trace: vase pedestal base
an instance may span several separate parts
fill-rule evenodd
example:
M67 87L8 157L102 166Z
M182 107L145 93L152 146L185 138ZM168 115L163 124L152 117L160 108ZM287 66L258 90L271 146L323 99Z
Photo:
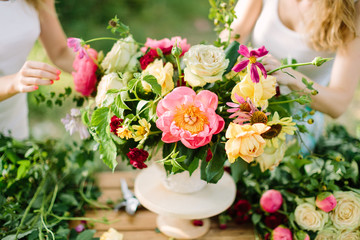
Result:
M157 220L157 225L160 231L164 234L170 237L172 237L178 239L194 239L199 238L207 233L210 228L210 221L207 217L207 219L202 219L204 225L200 226L194 226L192 222L192 220L175 218L166 216L158 215Z
M231 176L225 172L222 178L215 184L207 184L204 188L197 192L186 194L176 193L165 188L162 183L163 180L161 171L156 165L152 165L141 171L135 180L134 188L136 196L142 205L149 210L158 214L157 224L160 231L170 237L182 239L193 239L203 236L209 229L210 225L209 218L219 214L226 210L232 204L235 199L236 191L236 186ZM203 219L203 226L195 226L191 223L193 219Z

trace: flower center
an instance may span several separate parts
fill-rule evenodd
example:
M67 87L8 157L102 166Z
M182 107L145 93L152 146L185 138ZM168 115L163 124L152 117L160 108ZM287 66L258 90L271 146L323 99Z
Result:
M271 139L277 137L280 133L282 129L282 125L280 124L274 124L276 125L272 125L270 129L262 134L260 135L265 139Z
M245 102L240 105L240 110L248 112L252 111L251 110L250 104L247 102Z
M192 134L196 134L204 130L204 124L208 124L208 120L204 113L197 107L192 105L188 106L183 105L179 108L177 108L177 110L174 116L174 119L176 126L183 129L188 131Z
M260 111L255 111L257 112L254 112L251 118L251 124L257 123L261 123L266 124L268 120L266 114L264 112Z
M249 59L250 63L252 64L256 63L257 59L256 57L252 56L250 56Z

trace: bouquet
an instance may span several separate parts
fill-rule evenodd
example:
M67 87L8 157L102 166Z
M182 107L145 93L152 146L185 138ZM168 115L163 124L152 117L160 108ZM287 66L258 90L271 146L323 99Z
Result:
M129 28L116 17L109 22L108 28L115 34L120 34L120 38L100 38L95 40L107 39L114 40L115 44L106 55L93 49L89 45L93 40L86 41L76 38L69 38L68 45L78 53L74 65L75 72L73 74L76 90L84 95L90 97L86 107L81 109L81 119L98 145L102 160L112 169L117 166L117 155L137 169L147 168L147 161L162 148L163 158L157 161L162 163L169 174L187 171L191 174L196 168L201 167L201 179L215 184L224 174L224 165L227 160L231 163L243 162L257 164L262 171L275 168L283 158L287 147L286 139L288 135L293 135L298 131L307 131L294 120L300 121L310 114L307 110L302 110L296 114L291 113L291 103L309 104L310 96L304 91L296 91L284 96L279 95L276 78L267 73L260 60L269 53L265 47L253 49L235 42L217 40L214 44L199 44L191 46L185 38L175 37L158 40L148 38L144 44L135 41L130 33ZM234 16L233 6L210 1L212 5L210 16L228 28ZM284 64L270 73L292 67L312 64L318 66L328 60L319 57L308 63ZM312 84L303 79L304 84L315 94Z

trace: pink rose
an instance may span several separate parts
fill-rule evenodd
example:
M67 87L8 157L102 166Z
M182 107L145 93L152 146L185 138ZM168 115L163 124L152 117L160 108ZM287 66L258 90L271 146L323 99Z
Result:
M217 95L208 90L204 90L196 94L195 91L188 87L177 87L159 102L156 109L158 118L156 125L162 132L162 141L166 143L172 143L180 140L185 146L192 149L196 149L209 143L213 135L222 131L224 127L225 123L223 118L216 114L218 99Z
M282 226L278 226L280 227L275 228L272 233L272 240L293 240L292 233L288 228Z
M189 50L190 46L190 44L187 44L187 39L182 39L181 37L177 36L176 37L172 37L171 40L167 38L161 39L162 40L157 40L149 38L147 38L147 40L145 44L145 47L141 48L141 51L145 53L146 52L148 48L155 49L159 48L160 49L161 49L164 55L166 55L171 54L171 50L174 44L177 43L177 45L181 47L182 51L181 57L182 56Z
M83 95L85 96L89 96L95 89L96 81L97 81L97 77L95 73L98 67L96 63L95 63L93 59L97 60L97 54L96 50L90 48L86 50L90 58L80 58L80 56L78 53L73 63L73 68L74 68L76 72L72 72L72 74L74 81L75 86L75 90L79 92Z
M282 196L280 192L276 190L268 190L262 195L260 200L260 204L263 210L270 213L273 213L280 209L280 208L282 204L283 200Z
M325 212L329 212L335 208L337 204L336 197L335 199L334 195L328 192L324 192L320 194L319 194L316 199L316 205L317 207Z

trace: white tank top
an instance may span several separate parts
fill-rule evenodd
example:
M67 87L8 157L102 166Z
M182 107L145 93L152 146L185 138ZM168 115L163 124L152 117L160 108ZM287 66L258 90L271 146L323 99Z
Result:
M250 37L251 44L256 48L264 45L271 55L272 54L276 59L292 58L299 62L311 62L315 57L320 56L324 58L334 57L336 53L326 52L321 52L313 50L307 43L305 35L295 32L284 25L279 18L278 9L278 0L263 0L263 8ZM325 86L329 84L330 80L333 61L328 61L320 67L318 67L311 65L297 68L297 70L319 84ZM314 124L305 124L311 134L301 134L301 137L307 147L311 150L322 133L324 122L323 114L317 111L314 116L310 117L314 119ZM290 91L287 87L281 86L280 90L282 94L288 94ZM304 108L300 104L298 108Z
M0 76L12 75L20 70L40 33L40 24L37 12L33 7L27 4L25 0L12 0L10 1L0 1ZM0 102L0 131L7 134L10 129L12 136L18 139L24 139L29 137L28 115L27 94L22 93Z

